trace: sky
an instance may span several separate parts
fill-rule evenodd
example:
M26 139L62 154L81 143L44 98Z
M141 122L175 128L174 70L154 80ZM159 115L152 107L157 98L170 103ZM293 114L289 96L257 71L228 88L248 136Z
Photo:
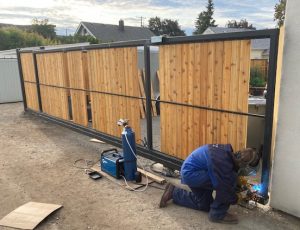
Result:
M163 18L169 18L178 21L182 28L189 35L192 33L197 15L204 10L208 0L0 0L0 23L7 23L23 25L27 24L31 24L33 18L43 19L48 18L50 23L56 25L57 33L61 35L70 34L74 33L80 21L85 21L112 24L118 24L119 19L124 19L125 25L140 26L141 22L141 17L143 17L144 25L146 25L149 18L157 16ZM259 29L271 28L275 27L275 22L273 21L274 7L279 0L214 0L215 8L214 18L219 26L225 26L228 20L238 20L245 18L256 27Z

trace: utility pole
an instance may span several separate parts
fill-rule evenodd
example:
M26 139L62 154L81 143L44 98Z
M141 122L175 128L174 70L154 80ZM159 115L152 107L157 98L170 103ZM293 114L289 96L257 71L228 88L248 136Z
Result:
M143 22L145 18L146 20L146 17L141 16L140 19L141 27L144 27L144 23Z

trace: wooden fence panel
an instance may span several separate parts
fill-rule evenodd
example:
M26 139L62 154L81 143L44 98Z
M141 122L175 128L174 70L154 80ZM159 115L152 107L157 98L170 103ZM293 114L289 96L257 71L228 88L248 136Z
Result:
M85 66L86 64L86 54L80 51L67 52L68 66L69 82L70 88L83 89L87 89L87 74ZM70 89L71 96L72 114L73 121L78 124L85 126L88 126L87 103L87 94L85 91L75 90Z
M55 53L49 53L37 54L37 60L39 76L39 80L41 84L40 88L42 103L43 112L69 121L69 117L68 98L69 90L58 87L68 87L69 85L67 63L66 54L61 52L57 52ZM52 87L56 85L57 87ZM53 86L46 86L51 85Z
M24 81L31 81L29 82L24 82L26 101L27 99L27 107L33 110L38 111L39 111L39 107L38 100L37 91L36 78L34 69L33 54L31 53L22 53L21 56L21 60L23 77Z
M250 71L250 40L242 41L222 41L214 42L168 45L164 45L160 46L159 68L161 100L169 101L213 108L242 112L248 112L248 98ZM160 103L161 115L161 151L173 156L183 159L194 149L205 144L220 143L231 143L235 150L246 147L247 127L247 116L238 115L201 109L191 108L190 107Z
M88 64L90 91L94 90L109 93L122 94L130 96L139 96L138 74L137 55L137 48L117 48L93 50L89 50L87 54L88 58ZM126 118L130 120L130 124L133 128L135 130L137 139L140 139L141 134L140 119L139 99L135 99L101 93L91 92L91 103L93 122L93 128L102 132L119 137L121 133L121 128L117 126L117 121L121 118Z
M263 74L264 80L267 80L268 72L268 59L252 59L251 62L251 68L255 67L261 70L262 74Z

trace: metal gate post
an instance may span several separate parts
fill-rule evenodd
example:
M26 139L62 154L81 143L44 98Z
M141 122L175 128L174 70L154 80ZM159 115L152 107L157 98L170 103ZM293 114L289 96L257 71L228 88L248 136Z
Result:
M268 189L270 178L270 165L272 145L273 122L274 110L275 87L276 83L277 60L278 50L279 30L273 30L270 39L270 46L269 65L267 86L267 98L266 102L265 123L264 144L263 148L262 163L262 171L261 180L262 188L260 193L264 197L268 198Z
M27 103L25 90L23 74L21 61L20 50L21 49L16 49L17 58L18 62L18 67L20 80L22 95L23 99L24 111L28 110L27 109Z
M152 107L151 100L151 82L150 63L150 48L148 44L145 44L144 47L144 58L145 78L145 86L146 106L146 110L147 130L147 145L148 149L152 149L153 147L152 127L152 120L151 105Z
M36 53L34 51L33 53L34 69L35 73L36 83L37 89L37 93L39 106L39 110L40 112L44 111L42 109L42 104L40 90L40 85L39 78L38 69L36 57Z

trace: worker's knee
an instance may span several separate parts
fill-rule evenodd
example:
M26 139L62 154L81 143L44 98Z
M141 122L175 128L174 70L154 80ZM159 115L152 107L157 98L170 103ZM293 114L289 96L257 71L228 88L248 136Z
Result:
M185 189L175 188L173 192L173 202L178 205L186 207L197 210L205 211L209 212L211 203L213 200L211 194L211 192L204 190L203 189L202 193L197 189L192 189L192 192L184 190Z

